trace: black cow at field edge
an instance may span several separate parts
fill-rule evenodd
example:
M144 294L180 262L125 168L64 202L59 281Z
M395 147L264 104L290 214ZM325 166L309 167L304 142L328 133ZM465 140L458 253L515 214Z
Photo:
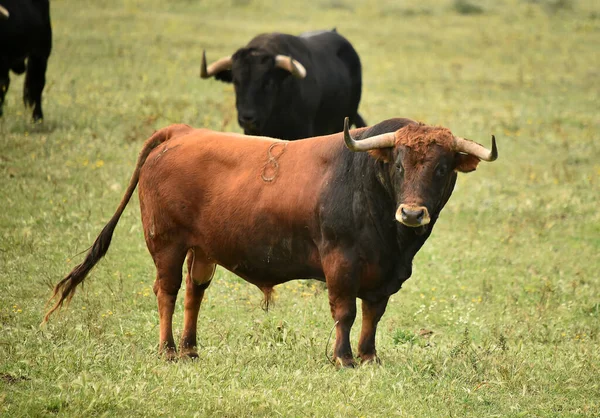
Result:
M334 133L342 130L344 117L349 115L351 123L358 127L367 126L357 111L361 96L362 80L360 59L351 44L334 30L310 32L297 36L278 33L261 34L252 39L246 46L238 50L231 56L221 58L207 67L204 51L201 68L201 78L213 77L224 82L233 82L235 90L239 124L247 135L258 135L290 140Z
M51 52L52 44L52 32L50 19L49 0L3 0L0 9L0 115L1 117L4 99L10 83L9 70L21 74L27 71L24 87L23 98L25 105L33 107L33 121L39 121L43 119L41 100L44 87L47 62Z

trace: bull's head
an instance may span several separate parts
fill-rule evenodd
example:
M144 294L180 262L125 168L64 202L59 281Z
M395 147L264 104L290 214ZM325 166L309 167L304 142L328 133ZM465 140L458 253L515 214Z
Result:
M479 144L470 140L454 136L447 128L433 127L415 123L407 125L397 131L371 137L358 141L354 140L349 132L349 121L346 117L344 128L344 139L347 147L354 152L366 152L386 164L397 207L395 219L406 226L416 228L425 226L431 221L430 214L439 211L446 190L454 179L454 171L467 173L475 170L480 161L495 161L498 155L495 139L493 135L491 151Z
M288 56L282 55L272 55L263 50L256 48L241 48L234 55L221 58L207 67L205 51L203 55L200 74L200 78L209 78L213 76L221 81L233 82L236 95L236 106L238 113L238 121L246 134L255 135L269 134L263 131L264 125L274 109L279 88L286 78L292 76L302 80L306 75L306 70L302 64Z

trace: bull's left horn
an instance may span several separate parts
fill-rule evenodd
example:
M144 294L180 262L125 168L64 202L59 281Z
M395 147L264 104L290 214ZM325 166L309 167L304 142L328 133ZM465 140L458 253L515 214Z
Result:
M480 160L490 162L495 161L498 157L498 153L494 134L492 136L492 149L490 150L483 146L473 141L464 138L458 137L454 137L454 146L455 150L461 152L472 155L480 159Z
M232 63L232 57L230 56L221 58L212 64L207 68L206 59L206 54L204 49L203 52L200 73L200 77L204 79L209 78L218 73L225 70L231 69Z
M344 121L344 140L347 147L354 152L362 152L374 149L391 147L395 145L395 134L394 132L382 134L357 141L353 139L349 131L349 119L347 116Z
M5 20L9 18L10 14L6 8L1 5L0 6L0 19Z
M275 58L275 63L276 67L283 69L291 73L295 77L301 79L306 78L306 70L304 66L298 61L293 59L289 56L283 55L277 55Z

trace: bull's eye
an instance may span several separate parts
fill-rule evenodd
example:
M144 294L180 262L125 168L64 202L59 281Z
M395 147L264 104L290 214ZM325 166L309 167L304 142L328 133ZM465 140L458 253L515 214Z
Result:
M402 167L401 163L397 163L395 164L396 172L401 175L402 173L403 175L404 170L403 165Z
M435 171L436 176L440 177L444 177L447 173L448 172L448 168L446 164L442 164L438 165Z

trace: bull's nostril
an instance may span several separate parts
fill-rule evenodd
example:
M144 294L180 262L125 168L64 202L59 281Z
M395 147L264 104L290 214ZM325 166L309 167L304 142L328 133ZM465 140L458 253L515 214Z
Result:
M417 214L416 217L419 222L421 222L423 218L424 214L424 210L421 209Z
M406 221L407 219L408 221L408 215L403 207L402 209L401 207L401 212L402 220Z
M250 115L246 114L247 115L239 115L238 120L239 124L244 127L247 126L255 126L257 121L256 117L254 115Z
M420 208L414 209L402 207L400 210L402 221L412 224L421 224L425 216L426 212L424 208Z

